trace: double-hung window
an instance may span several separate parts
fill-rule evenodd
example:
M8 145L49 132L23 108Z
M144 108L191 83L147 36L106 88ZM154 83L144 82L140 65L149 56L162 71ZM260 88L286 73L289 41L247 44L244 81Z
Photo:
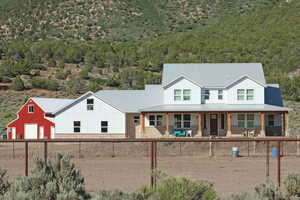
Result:
M223 100L223 90L218 90L218 100Z
M268 117L268 126L273 127L275 124L275 119L273 114L269 114Z
M163 116L161 115L149 115L149 125L152 126L162 126L163 124Z
M247 128L254 128L254 114L247 114Z
M87 109L88 111L93 110L94 110L94 99L87 99Z
M107 133L108 131L108 121L101 121L101 133Z
M191 128L191 115L189 114L175 114L174 117L174 122L175 128Z
M34 105L28 105L28 113L34 113Z
M245 100L245 90L243 89L238 89L237 92L237 100Z
M210 91L207 89L205 89L204 92L204 98L205 100L209 100L210 96Z
M254 98L254 89L247 89L247 100L253 100Z
M139 123L140 125L140 117L138 116L134 116L133 119L134 124L138 125Z
M245 128L245 114L238 114L237 117L238 124L238 128Z
M238 124L238 128L254 128L254 122L255 120L254 121L254 117L255 119L254 114L238 114L237 118Z
M74 121L73 123L74 133L80 133L81 131L81 127L80 129L81 125L81 122L79 121Z
M183 92L183 100L185 101L189 101L191 98L191 90L189 89L184 89Z
M174 101L181 101L182 99L182 90L180 89L175 89L174 92Z

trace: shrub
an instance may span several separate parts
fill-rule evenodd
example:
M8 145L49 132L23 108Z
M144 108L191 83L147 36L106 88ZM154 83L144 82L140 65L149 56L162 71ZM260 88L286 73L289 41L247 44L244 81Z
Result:
M115 191L102 191L97 194L92 200L146 200L141 194L137 193L128 193L117 190Z
M8 178L6 174L7 172L7 171L0 168L0 196L4 195L8 190L10 186L10 183L8 182Z
M31 79L31 84L33 88L44 89L51 90L55 91L59 89L59 85L56 81L52 80L43 79L41 78L35 77Z
M86 69L82 69L79 75L81 79L89 79L88 70Z
M21 91L25 89L24 83L20 77L21 76L17 76L15 79L14 78L11 86L11 89L18 91Z
M293 196L296 197L300 197L300 174L292 173L288 175L284 182L285 189L286 193L286 196L289 198Z
M213 189L211 184L205 183L201 181L193 181L185 178L181 178L169 177L160 182L154 189L147 187L142 188L140 191L146 199L165 200L212 200L217 199L217 197L216 193Z
M63 155L59 153L55 153L47 163L42 159L38 158L35 158L35 168L28 177L23 177L17 178L13 184L12 183L11 189L5 196L6 199L12 199L19 200L23 199L27 200L34 199L62 200L82 200L89 199L90 195L86 193L84 179L81 175L79 171L75 169L75 165L71 161L71 156L67 154Z
M273 181L267 180L266 182L255 187L255 199L260 200L283 200L285 199L283 194L279 187L272 182Z

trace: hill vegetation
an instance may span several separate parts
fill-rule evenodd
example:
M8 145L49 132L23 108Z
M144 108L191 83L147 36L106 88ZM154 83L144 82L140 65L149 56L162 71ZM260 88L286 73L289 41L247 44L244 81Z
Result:
M161 71L164 63L202 63L261 62L264 67L265 74L269 83L279 83L285 100L300 100L300 80L299 76L300 58L300 2L295 0L289 1L271 0L228 0L224 1L216 0L159 0L146 1L138 0L125 1L109 0L91 0L87 1L79 0L50 0L25 0L21 2L16 0L0 0L0 87L2 99L6 98L2 91L7 89L24 90L21 96L32 95L40 96L41 94L25 90L34 89L52 91L43 95L48 96L55 94L59 96L77 96L89 90L95 91L108 88L139 89L150 83L161 83ZM0 120L6 122L14 117L14 108L5 107ZM21 93L11 93L15 95Z

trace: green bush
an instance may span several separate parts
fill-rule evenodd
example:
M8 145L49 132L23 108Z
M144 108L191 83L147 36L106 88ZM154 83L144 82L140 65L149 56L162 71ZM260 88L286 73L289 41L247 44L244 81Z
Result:
M88 70L86 69L82 69L80 73L79 74L80 78L83 79L89 79Z
M141 194L137 193L128 193L117 190L115 191L102 191L97 194L92 200L146 200Z
M273 183L272 181L268 180L266 182L259 185L255 187L255 195L256 199L261 200L266 200L264 199L273 200L283 200L285 199L283 193L278 186Z
M0 168L0 196L4 195L8 190L10 186L10 183L8 182L7 171L3 169Z
M78 170L76 170L74 163L71 163L71 156L67 154L63 155L59 153L55 153L47 163L42 159L38 158L35 159L35 167L32 171L28 177L25 176L17 178L11 186L11 190L5 194L5 199L26 200L38 199L53 200L81 200L90 199L90 195L85 191L85 186L84 179Z
M59 89L59 85L56 81L52 80L44 79L36 77L35 77L31 79L31 84L33 88L43 89L55 91Z
M14 80L13 78L13 81L11 85L11 89L15 90L16 91L21 91L25 89L24 83L20 77L21 76L17 76Z
M286 193L286 195L288 198L293 197L300 197L300 174L292 173L288 175L284 182L285 189Z

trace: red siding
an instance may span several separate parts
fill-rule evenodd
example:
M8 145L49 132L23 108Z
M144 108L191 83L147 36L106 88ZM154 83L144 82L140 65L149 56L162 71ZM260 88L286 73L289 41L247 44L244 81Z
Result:
M54 126L55 124L45 118L45 112L39 107L37 103L36 103L31 99L30 99L22 106L18 113L18 118L10 123L7 127L10 128L15 127L16 129L16 137L19 138L24 138L24 128L25 124L33 124L33 123L38 125L38 134L37 138L41 138L39 137L40 127L43 126L44 128L44 133L45 137L50 138L51 138L51 126ZM28 110L28 105L34 105L34 113L29 113ZM8 139L12 139L12 131L8 132Z

